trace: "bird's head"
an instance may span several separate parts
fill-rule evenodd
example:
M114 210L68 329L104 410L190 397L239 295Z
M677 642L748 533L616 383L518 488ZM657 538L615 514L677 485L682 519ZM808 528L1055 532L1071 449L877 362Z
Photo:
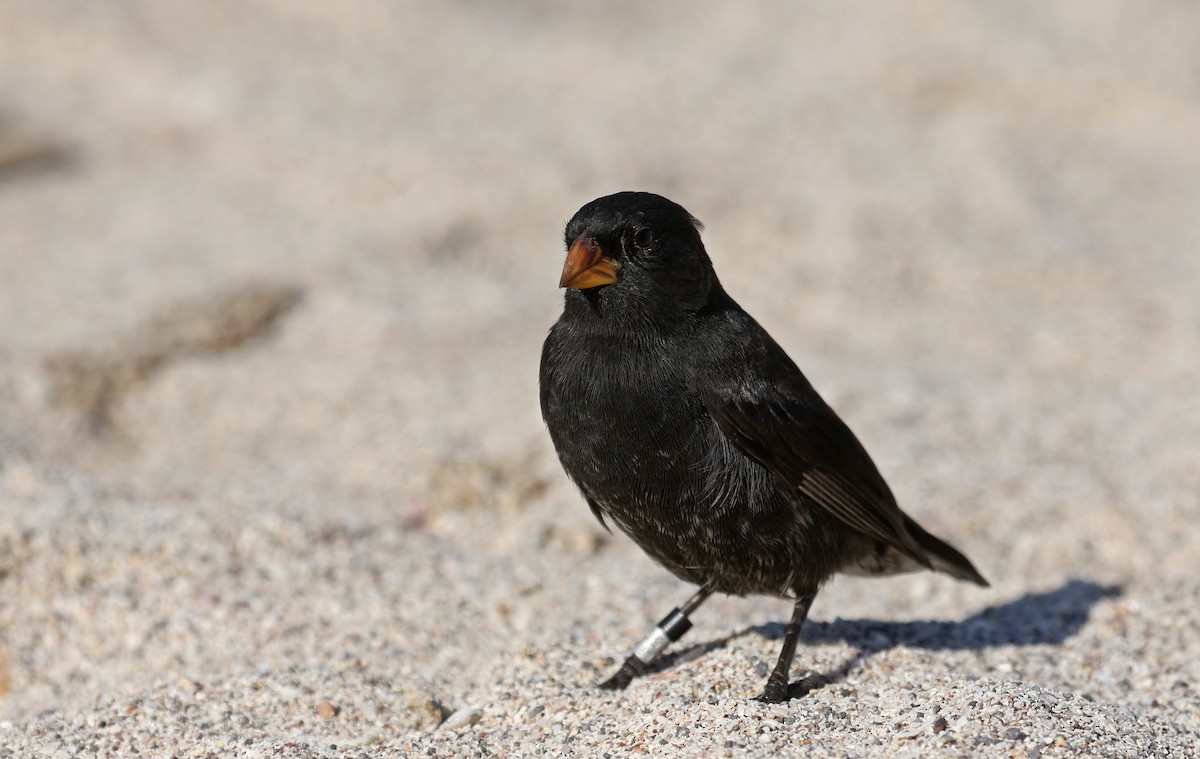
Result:
M701 224L681 206L661 196L643 192L623 192L593 200L581 208L566 226L565 241L568 251L559 285L580 294L567 296L585 299L596 311L613 313L635 311L662 317L694 311L706 304L717 279L700 237Z

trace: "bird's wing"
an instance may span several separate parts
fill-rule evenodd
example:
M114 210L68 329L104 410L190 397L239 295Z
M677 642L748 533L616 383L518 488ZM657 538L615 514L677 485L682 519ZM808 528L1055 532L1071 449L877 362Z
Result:
M611 534L612 531L606 521L604 511L594 499L585 493L584 498L592 513L604 529Z
M857 438L796 371L796 376L783 383L753 382L739 384L735 392L729 388L708 390L704 399L708 412L723 433L738 449L773 473L780 480L804 494L846 524L913 557L923 565L930 566L930 560L904 525L904 516L882 476Z

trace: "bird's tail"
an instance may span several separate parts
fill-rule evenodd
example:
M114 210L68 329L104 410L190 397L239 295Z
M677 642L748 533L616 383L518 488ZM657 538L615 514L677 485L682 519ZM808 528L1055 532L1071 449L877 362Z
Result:
M934 569L959 579L971 582L988 588L989 583L978 571L967 557L947 543L929 533L913 520L905 515L905 528L927 555Z

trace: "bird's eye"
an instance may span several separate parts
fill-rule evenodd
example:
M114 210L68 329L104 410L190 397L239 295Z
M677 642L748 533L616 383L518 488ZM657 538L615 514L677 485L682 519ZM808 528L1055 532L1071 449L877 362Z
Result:
M633 240L635 246L640 249L644 250L650 247L654 240L654 235L651 229L647 228L641 228L634 233Z

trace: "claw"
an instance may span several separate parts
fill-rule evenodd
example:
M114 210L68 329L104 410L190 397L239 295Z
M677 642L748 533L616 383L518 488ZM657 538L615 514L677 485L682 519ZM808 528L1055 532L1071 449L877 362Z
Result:
M632 655L625 661L620 670L611 677L600 684L599 687L606 690L622 690L626 688L635 677L645 672L647 665Z
M769 681L765 686L762 694L754 700L764 703L774 704L787 702L790 698L788 684L773 681Z

